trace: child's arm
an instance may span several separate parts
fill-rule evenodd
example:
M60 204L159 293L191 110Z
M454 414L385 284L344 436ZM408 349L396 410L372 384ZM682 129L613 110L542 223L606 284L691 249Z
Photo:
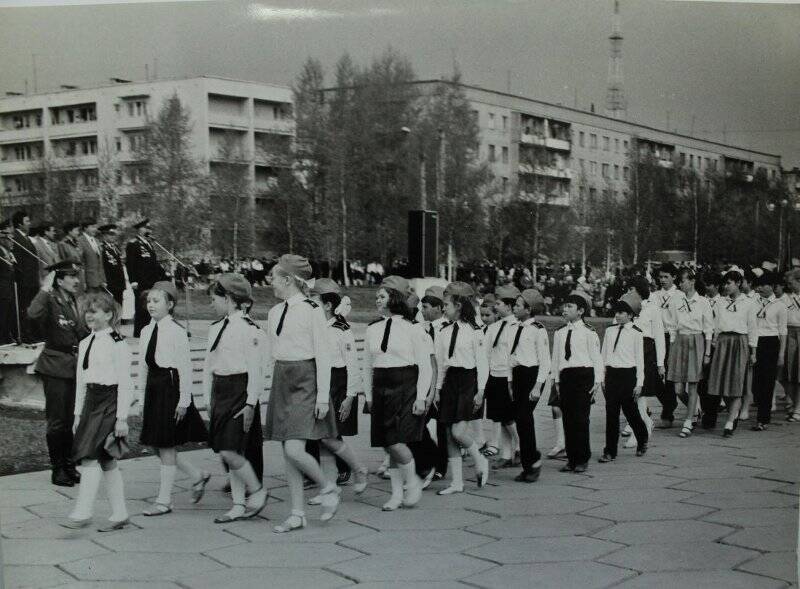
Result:
M143 406L145 392L149 368L145 359L150 337L146 334L150 331L148 325L143 328L138 344L138 389L135 396L135 401L139 402L140 406Z
M338 339L338 343L345 361L347 373L347 397L356 397L362 388L362 378L358 371L358 367L355 338L352 329L348 329L342 333Z
M312 325L317 381L317 389L316 402L322 404L328 404L330 399L331 356L328 347L328 340L326 334L328 328L324 313L320 307L317 307L312 310Z
M191 390L192 384L192 371L189 340L187 332L183 328L177 327L176 332L176 339L175 343L176 347L175 353L179 383L179 396L178 407L182 408L186 408L190 405L192 398ZM145 390L141 386L140 391ZM140 352L140 358L142 357Z
M123 339L114 342L113 351L113 356L114 368L117 378L117 406L116 417L118 421L123 421L127 420L130 405L133 394L133 384L131 376L131 355L128 343Z

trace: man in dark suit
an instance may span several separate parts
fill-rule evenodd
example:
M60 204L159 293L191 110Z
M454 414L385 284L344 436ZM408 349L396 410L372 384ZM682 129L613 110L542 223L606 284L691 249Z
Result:
M106 287L118 304L122 305L123 299L123 294L126 285L123 262L121 255L116 245L117 229L117 224L107 224L99 227L98 232L100 238L103 256L103 263L106 281Z
M37 325L27 320L27 308L39 290L39 262L34 244L28 236L31 226L30 217L26 211L16 211L12 217L12 223L14 227L13 238L13 252L17 262L15 269L21 315L22 330L21 339L23 343L31 343L39 340Z
M165 271L158 262L154 246L149 240L151 233L149 225L149 219L146 218L134 225L138 235L133 239L129 240L126 246L126 265L129 280L135 296L134 337L139 337L141 330L151 319L146 307L146 303L141 295L152 287L154 283L165 278Z
M83 234L78 238L78 242L81 252L81 260L84 270L84 281L87 292L102 290L106 287L106 279L104 270L103 253L100 244L97 239L98 228L96 220L92 219L83 223Z
M13 229L10 220L0 221L0 345L10 343L19 339L19 334L17 330L17 312L15 290L15 270L16 260L12 251L13 245L12 237Z

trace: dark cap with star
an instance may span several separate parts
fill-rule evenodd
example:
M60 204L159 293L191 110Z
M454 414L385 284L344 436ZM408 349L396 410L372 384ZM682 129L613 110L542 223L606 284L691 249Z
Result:
M45 268L49 272L55 272L57 276L78 275L82 266L80 262L73 260L64 260L55 263Z
M136 229L138 229L149 225L150 221L149 218L145 218L140 221L139 222L134 224L133 227Z
M118 226L116 224L110 223L112 224L105 224L98 227L98 230L100 233L107 234L117 230Z

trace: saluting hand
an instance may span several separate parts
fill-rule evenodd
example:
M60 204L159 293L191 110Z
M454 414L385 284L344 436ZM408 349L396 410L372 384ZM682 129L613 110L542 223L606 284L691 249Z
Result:
M41 290L48 293L52 291L54 283L55 275L55 271L50 271L45 277L42 281L40 285Z
M328 403L320 403L318 402L315 407L315 418L318 420L323 420L328 413L329 407Z

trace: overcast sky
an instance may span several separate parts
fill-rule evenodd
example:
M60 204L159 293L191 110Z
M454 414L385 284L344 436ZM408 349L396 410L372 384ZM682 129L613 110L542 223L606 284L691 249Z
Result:
M32 90L32 55L36 54L39 91L65 84L97 85L112 76L144 80L146 63L158 60L159 77L177 77L207 74L290 85L307 56L317 56L329 70L344 51L363 64L390 45L410 58L419 78L435 78L450 73L454 55L468 83L505 92L509 76L513 93L572 106L577 91L578 107L587 109L593 101L602 113L608 64L608 36L611 29L613 0L327 0L265 0L261 2L232 1L125 4L0 9L0 91L23 91L26 78ZM670 129L723 141L723 128L728 142L783 155L785 168L800 165L800 5L688 2L665 0L621 0L625 88L631 120L664 128L669 113Z

